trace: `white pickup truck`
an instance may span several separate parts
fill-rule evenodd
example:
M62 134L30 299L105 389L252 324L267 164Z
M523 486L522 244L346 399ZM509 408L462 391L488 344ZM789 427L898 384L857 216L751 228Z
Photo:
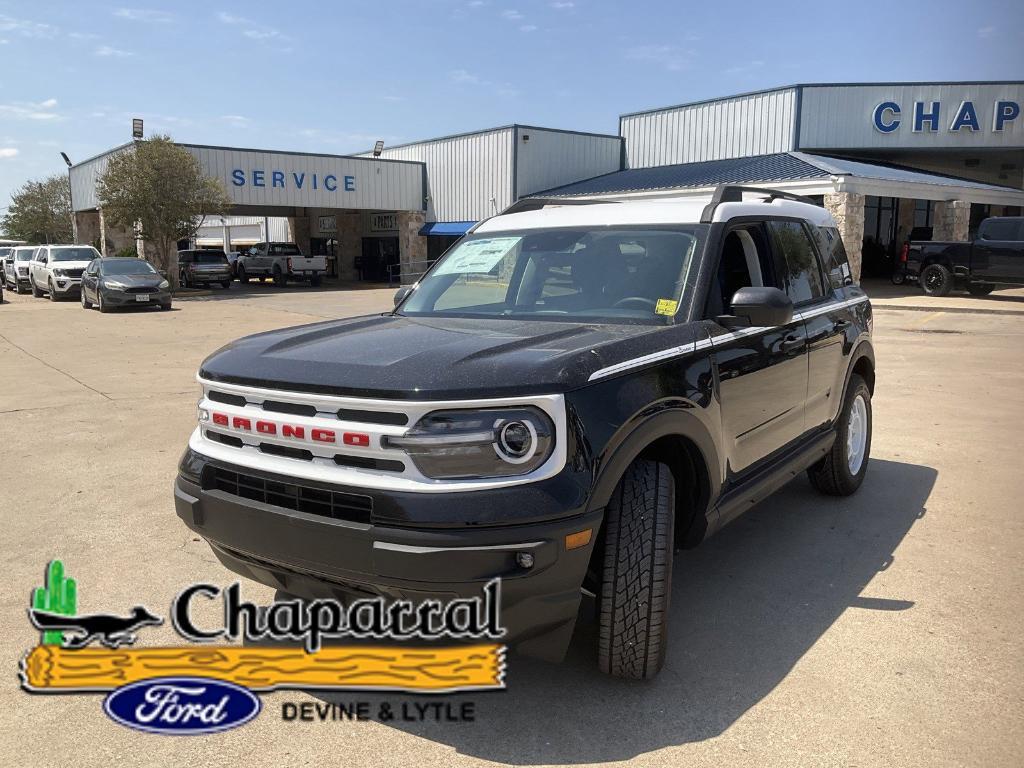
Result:
M296 244L284 242L261 242L241 253L236 262L235 269L237 278L244 283L253 277L272 278L277 285L283 286L290 280L305 280L314 286L318 286L326 269L326 259L322 256L304 256Z

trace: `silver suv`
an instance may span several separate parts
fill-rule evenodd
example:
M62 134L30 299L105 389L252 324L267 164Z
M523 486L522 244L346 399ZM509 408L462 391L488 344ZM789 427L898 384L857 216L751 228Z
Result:
M80 290L82 274L91 262L100 256L97 250L91 246L71 245L48 245L37 248L30 264L30 283L34 297L41 297L45 292L52 302L70 295L78 295Z

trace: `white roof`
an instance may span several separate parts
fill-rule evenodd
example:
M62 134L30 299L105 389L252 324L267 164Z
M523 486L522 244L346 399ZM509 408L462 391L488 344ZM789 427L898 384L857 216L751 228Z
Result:
M610 202L584 205L551 205L541 209L492 217L479 225L475 231L479 233L560 227L600 227L620 225L667 224L690 224L699 222L704 209L711 199L710 195L705 198L691 198L676 200ZM801 218L820 226L836 226L828 210L815 205L777 198L768 204L754 193L742 202L723 203L717 206L713 218L713 222L722 222L740 216L784 216Z

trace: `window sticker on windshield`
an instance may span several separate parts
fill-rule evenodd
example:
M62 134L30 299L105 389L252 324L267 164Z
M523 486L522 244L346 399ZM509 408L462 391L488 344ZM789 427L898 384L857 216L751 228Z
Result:
M660 315L671 316L676 313L678 305L678 301L670 299L662 298L657 301L655 309L655 312Z
M521 241L522 237L502 237L469 241L460 245L455 252L446 257L433 274L437 275L471 273L488 273L500 261Z

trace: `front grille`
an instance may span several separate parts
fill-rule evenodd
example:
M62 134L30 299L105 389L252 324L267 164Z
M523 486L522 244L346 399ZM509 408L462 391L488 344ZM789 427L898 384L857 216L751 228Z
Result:
M21 276L28 276L28 269L26 268L18 268L17 273Z
M78 269L68 269L64 270L65 275L63 276L70 278L80 278L85 270L80 268Z
M263 410L268 411L302 416L313 417L317 415L317 411L315 407L310 405L269 400L265 400L262 405Z
M227 404L239 406L245 406L247 402L245 398L241 396L224 393L215 390L211 390L207 393L207 397L211 400Z
M125 289L125 293L134 294L145 294L157 292L157 288L153 287L129 287Z
M203 477L203 487L207 490L218 490L228 494L264 503L269 505L325 517L359 523L370 524L373 504L371 497L276 481L208 465Z
M359 410L351 409L338 409L337 414L339 419L347 421L366 423L405 426L408 422L407 414L394 412Z

